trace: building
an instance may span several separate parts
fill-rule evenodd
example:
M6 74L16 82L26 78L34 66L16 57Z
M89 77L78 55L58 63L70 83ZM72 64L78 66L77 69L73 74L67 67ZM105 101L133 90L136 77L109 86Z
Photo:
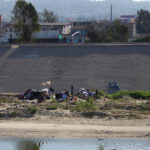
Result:
M57 42L59 41L59 37L60 35L64 36L70 34L71 30L71 29L73 25L72 23L60 23L54 22L56 23L40 23L40 28L42 29L38 32L33 34L33 38L37 40L37 42Z
M33 33L33 37L36 41L37 42L58 42L59 40L59 35L63 35L62 36L70 34L71 30L71 29L73 25L72 23L40 23L40 28L41 28L39 32L35 33ZM0 36L3 36L2 41L5 42L9 42L10 37L10 33L12 35L12 39L14 40L18 38L17 37L15 33L13 28L12 28L11 24L6 24L2 27L3 33L4 34ZM5 36L5 41L4 39Z
M136 16L132 15L122 15L124 16L120 16L120 22L128 26L129 30L129 38L132 39L136 38L137 34L136 27Z
M72 44L70 43L74 44L78 44L79 43L84 44L85 43L86 31L87 26L83 25L77 25L72 27L70 37L69 35L66 39L66 43L70 44L68 43Z
M85 43L86 29L87 24L86 26L84 23L80 24L75 24L77 25L73 26L73 23L40 23L40 31L32 34L33 39L35 39L35 42L41 42L58 43L66 43L70 44ZM17 37L15 33L13 28L12 28L11 24L5 24L5 26L3 28L3 38L1 38L3 42L8 42L13 41L18 38Z

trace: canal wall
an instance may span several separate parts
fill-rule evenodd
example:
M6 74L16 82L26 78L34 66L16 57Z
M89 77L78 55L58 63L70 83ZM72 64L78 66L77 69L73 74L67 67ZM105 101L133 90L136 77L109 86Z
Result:
M58 91L65 89L69 89L72 84L73 84L76 90L81 87L90 88L98 88L102 90L107 91L108 83L114 81L119 83L121 89L132 90L150 90L150 45L122 45L124 44L116 45L111 45L104 45L28 45L12 46L10 45L0 46L0 92L22 92L29 88L36 88L41 89L47 87L42 85L42 83L47 81L51 81L52 86Z

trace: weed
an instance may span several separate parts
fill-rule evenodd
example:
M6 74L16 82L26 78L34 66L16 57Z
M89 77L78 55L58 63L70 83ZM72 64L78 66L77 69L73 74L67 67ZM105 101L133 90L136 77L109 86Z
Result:
M112 95L113 100L114 99L119 99L124 97L122 96L128 96L129 95L129 91L127 91L123 90L125 91L120 91L113 94Z
M76 105L73 109L73 111L82 112L95 112L99 109L98 108L95 104L94 106L93 98L92 97L88 98L89 99L85 102L76 102Z
M99 148L99 150L104 150L104 146L102 145L100 145Z
M57 103L57 101L52 95L51 100L52 98L52 103Z
M3 118L4 114L0 113L0 118Z
M112 98L115 99L119 99L124 97L125 96L129 96L135 99L143 99L150 100L150 91L121 91L117 92L113 94L112 93Z
M35 107L28 107L28 109L27 109L32 115L36 113L38 109Z
M15 111L14 111L10 113L10 117L16 117L17 116L17 112Z
M103 91L98 90L97 95L95 97L96 99L100 99L102 97L106 95Z
M57 104L52 104L54 105L49 105L45 108L48 110L55 110L59 107L58 106Z

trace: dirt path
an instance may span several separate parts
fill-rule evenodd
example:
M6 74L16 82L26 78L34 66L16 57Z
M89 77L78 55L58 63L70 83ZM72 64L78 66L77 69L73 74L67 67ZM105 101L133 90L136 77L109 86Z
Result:
M127 126L115 125L110 126L108 125L96 125L86 123L86 124L81 123L77 122L76 124L74 123L64 123L64 121L60 122L60 119L59 122L55 121L41 123L40 121L1 121L0 126L0 136L3 137L51 137L72 138L150 138L150 126L146 125L142 126L138 126L136 122L135 123L136 126L130 126L132 125Z

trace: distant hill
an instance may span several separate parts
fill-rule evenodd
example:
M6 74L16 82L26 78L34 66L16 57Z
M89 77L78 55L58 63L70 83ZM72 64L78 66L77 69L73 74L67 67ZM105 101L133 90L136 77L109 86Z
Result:
M121 15L135 15L137 11L138 10L142 8L145 9L150 10L150 1L141 2L137 2L130 0L105 0L102 2L86 0L49 0L45 1L39 0L27 0L29 1L33 3L33 4L39 12L43 11L44 8L46 8L56 13L62 20L65 18L73 18L73 17L79 20L83 19L87 20L90 19L109 19L110 17L110 6L112 3L113 7L113 18L116 18L120 16ZM6 18L9 19L11 15L11 12L15 3L15 0L0 0L1 5L0 6L0 13L6 20Z

